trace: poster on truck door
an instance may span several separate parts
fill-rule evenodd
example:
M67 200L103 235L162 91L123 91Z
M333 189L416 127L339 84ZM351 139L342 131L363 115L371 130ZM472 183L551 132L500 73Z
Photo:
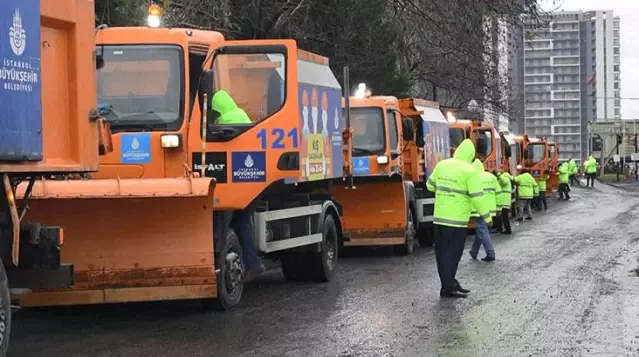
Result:
M445 159L450 158L450 141L448 123L446 119L438 108L416 106L416 110L423 111L422 117L424 144L425 174L425 180L427 180L438 162Z
M42 113L40 69L41 48L40 31L40 0L0 0L0 161L42 161Z

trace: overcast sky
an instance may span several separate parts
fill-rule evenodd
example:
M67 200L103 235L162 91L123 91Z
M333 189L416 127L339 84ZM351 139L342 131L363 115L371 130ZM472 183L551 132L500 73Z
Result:
M622 118L627 119L639 119L639 100L625 99L623 98L639 98L639 54L639 0L555 0L558 5L553 5L553 0L541 0L544 10L551 10L555 8L560 4L559 11L563 10L567 11L578 10L588 11L593 10L613 10L615 16L620 16L620 27L621 45L620 49L621 57L621 110Z

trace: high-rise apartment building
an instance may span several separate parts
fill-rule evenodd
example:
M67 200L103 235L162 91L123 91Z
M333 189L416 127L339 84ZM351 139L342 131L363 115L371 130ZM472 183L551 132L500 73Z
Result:
M514 82L512 105L523 109L523 126L520 120L515 130L532 136L547 137L559 143L561 159L573 158L580 161L588 155L588 141L587 125L589 121L620 118L619 18L613 16L612 10L587 12L577 11L550 13L547 19L539 20L524 19L521 35L523 39L523 52L513 57L511 76ZM516 82L521 77L523 81Z

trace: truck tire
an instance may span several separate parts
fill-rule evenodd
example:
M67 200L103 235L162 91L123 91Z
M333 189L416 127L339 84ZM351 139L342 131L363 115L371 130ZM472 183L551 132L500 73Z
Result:
M404 243L393 247L395 255L402 256L406 256L411 254L414 252L415 240L415 221L413 211L412 209L409 209L408 213Z
M8 282L4 266L0 260L0 357L5 357L7 353L9 345L12 318L11 311L11 303Z
M292 252L290 253L283 253L280 257L280 261L282 272L286 281L291 282L298 282L307 281L309 278L309 270L307 264L309 260L309 254L300 252Z
M309 258L311 275L311 279L316 282L328 282L333 278L337 267L339 243L338 232L334 217L328 213L324 220L322 230L323 239L320 245L320 253L313 253Z
M220 271L217 275L217 298L203 300L203 308L210 310L225 311L238 305L241 299L244 285L241 280L243 276L244 268L244 264L242 256L242 249L237 236L234 230L229 228L226 237L223 241L224 245L216 256L215 263L215 268Z
M427 223L419 227L417 234L420 247L432 247L434 243L434 231L433 224L431 223Z

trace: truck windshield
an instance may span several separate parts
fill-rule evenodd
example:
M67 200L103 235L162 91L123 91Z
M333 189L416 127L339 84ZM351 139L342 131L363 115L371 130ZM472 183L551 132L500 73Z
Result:
M382 108L372 107L352 107L350 112L351 128L353 131L353 156L363 156L383 154L385 150L384 119Z
M460 128L450 128L449 130L450 142L451 148L455 148L460 145L463 140L465 139L464 130Z
M105 45L96 47L96 54L103 56L105 66L98 71L98 103L101 114L106 117L115 131L132 130L178 130L182 122L184 101L184 70L182 49L178 46L160 45Z
M477 154L482 158L486 158L492 153L493 149L493 135L492 131L488 129L482 130L477 130L478 134L478 143L481 138L485 143L485 145L477 150Z
M545 158L545 144L543 143L532 143L534 144L529 144L526 149L527 153L527 158L531 165L532 164L536 164L544 160Z

